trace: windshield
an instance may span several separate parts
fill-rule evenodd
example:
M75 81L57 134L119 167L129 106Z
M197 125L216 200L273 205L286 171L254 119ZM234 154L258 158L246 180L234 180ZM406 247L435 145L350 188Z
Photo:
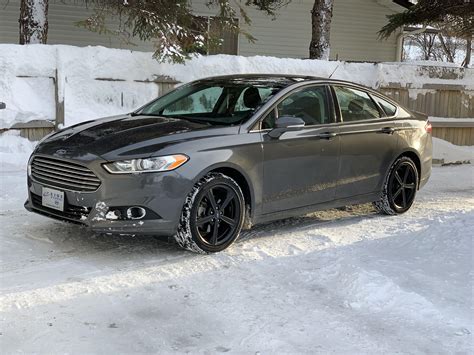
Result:
M282 83L268 80L226 80L214 81L202 81L184 85L150 103L135 114L155 115L188 119L215 125L233 125L242 123L252 116L255 111L272 96L282 89Z

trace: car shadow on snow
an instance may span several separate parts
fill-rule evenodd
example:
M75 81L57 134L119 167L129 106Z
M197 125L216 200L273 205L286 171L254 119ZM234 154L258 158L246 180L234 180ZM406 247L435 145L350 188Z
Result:
M249 230L242 231L241 235L237 243L246 241L250 239L261 238L299 231L313 227L317 228L319 226L330 223L355 223L362 218L371 218L379 216L376 212L372 204L361 204L326 210L317 211L300 217L294 217L275 221L254 226Z

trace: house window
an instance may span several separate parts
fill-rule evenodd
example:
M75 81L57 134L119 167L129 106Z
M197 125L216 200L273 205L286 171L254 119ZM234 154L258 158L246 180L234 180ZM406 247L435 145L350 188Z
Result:
M221 54L238 55L238 32L219 28L218 21L216 17L212 16L196 16L195 20L198 25L197 27L201 29L205 29L202 34L206 37L206 32L212 34L216 38L220 39L219 43L210 43L208 40L207 48L207 52L200 51L200 54L206 55ZM238 19L233 19L234 23L238 26Z

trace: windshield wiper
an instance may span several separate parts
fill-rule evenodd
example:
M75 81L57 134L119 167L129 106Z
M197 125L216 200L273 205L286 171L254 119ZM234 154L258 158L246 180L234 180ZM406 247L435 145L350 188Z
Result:
M137 112L134 112L130 113L130 116L134 117L135 116L162 116L162 115L151 113L143 113Z
M197 118L185 116L175 115L168 115L162 117L167 117L180 119L187 120L193 122L201 123L204 124L211 125L214 123L211 121L205 120Z

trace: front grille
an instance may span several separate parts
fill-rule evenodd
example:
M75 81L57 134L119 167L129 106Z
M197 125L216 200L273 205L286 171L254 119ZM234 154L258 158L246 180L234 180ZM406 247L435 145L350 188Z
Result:
M70 205L66 200L64 207L64 211L55 210L48 207L42 206L42 197L39 195L31 194L31 201L34 207L41 209L50 213L56 215L62 216L66 218L80 221L86 219L92 209L89 207L85 207Z
M89 169L83 166L57 159L47 157L35 156L31 163L31 173L34 180L41 183L73 191L95 191L100 186L101 182L99 178Z

